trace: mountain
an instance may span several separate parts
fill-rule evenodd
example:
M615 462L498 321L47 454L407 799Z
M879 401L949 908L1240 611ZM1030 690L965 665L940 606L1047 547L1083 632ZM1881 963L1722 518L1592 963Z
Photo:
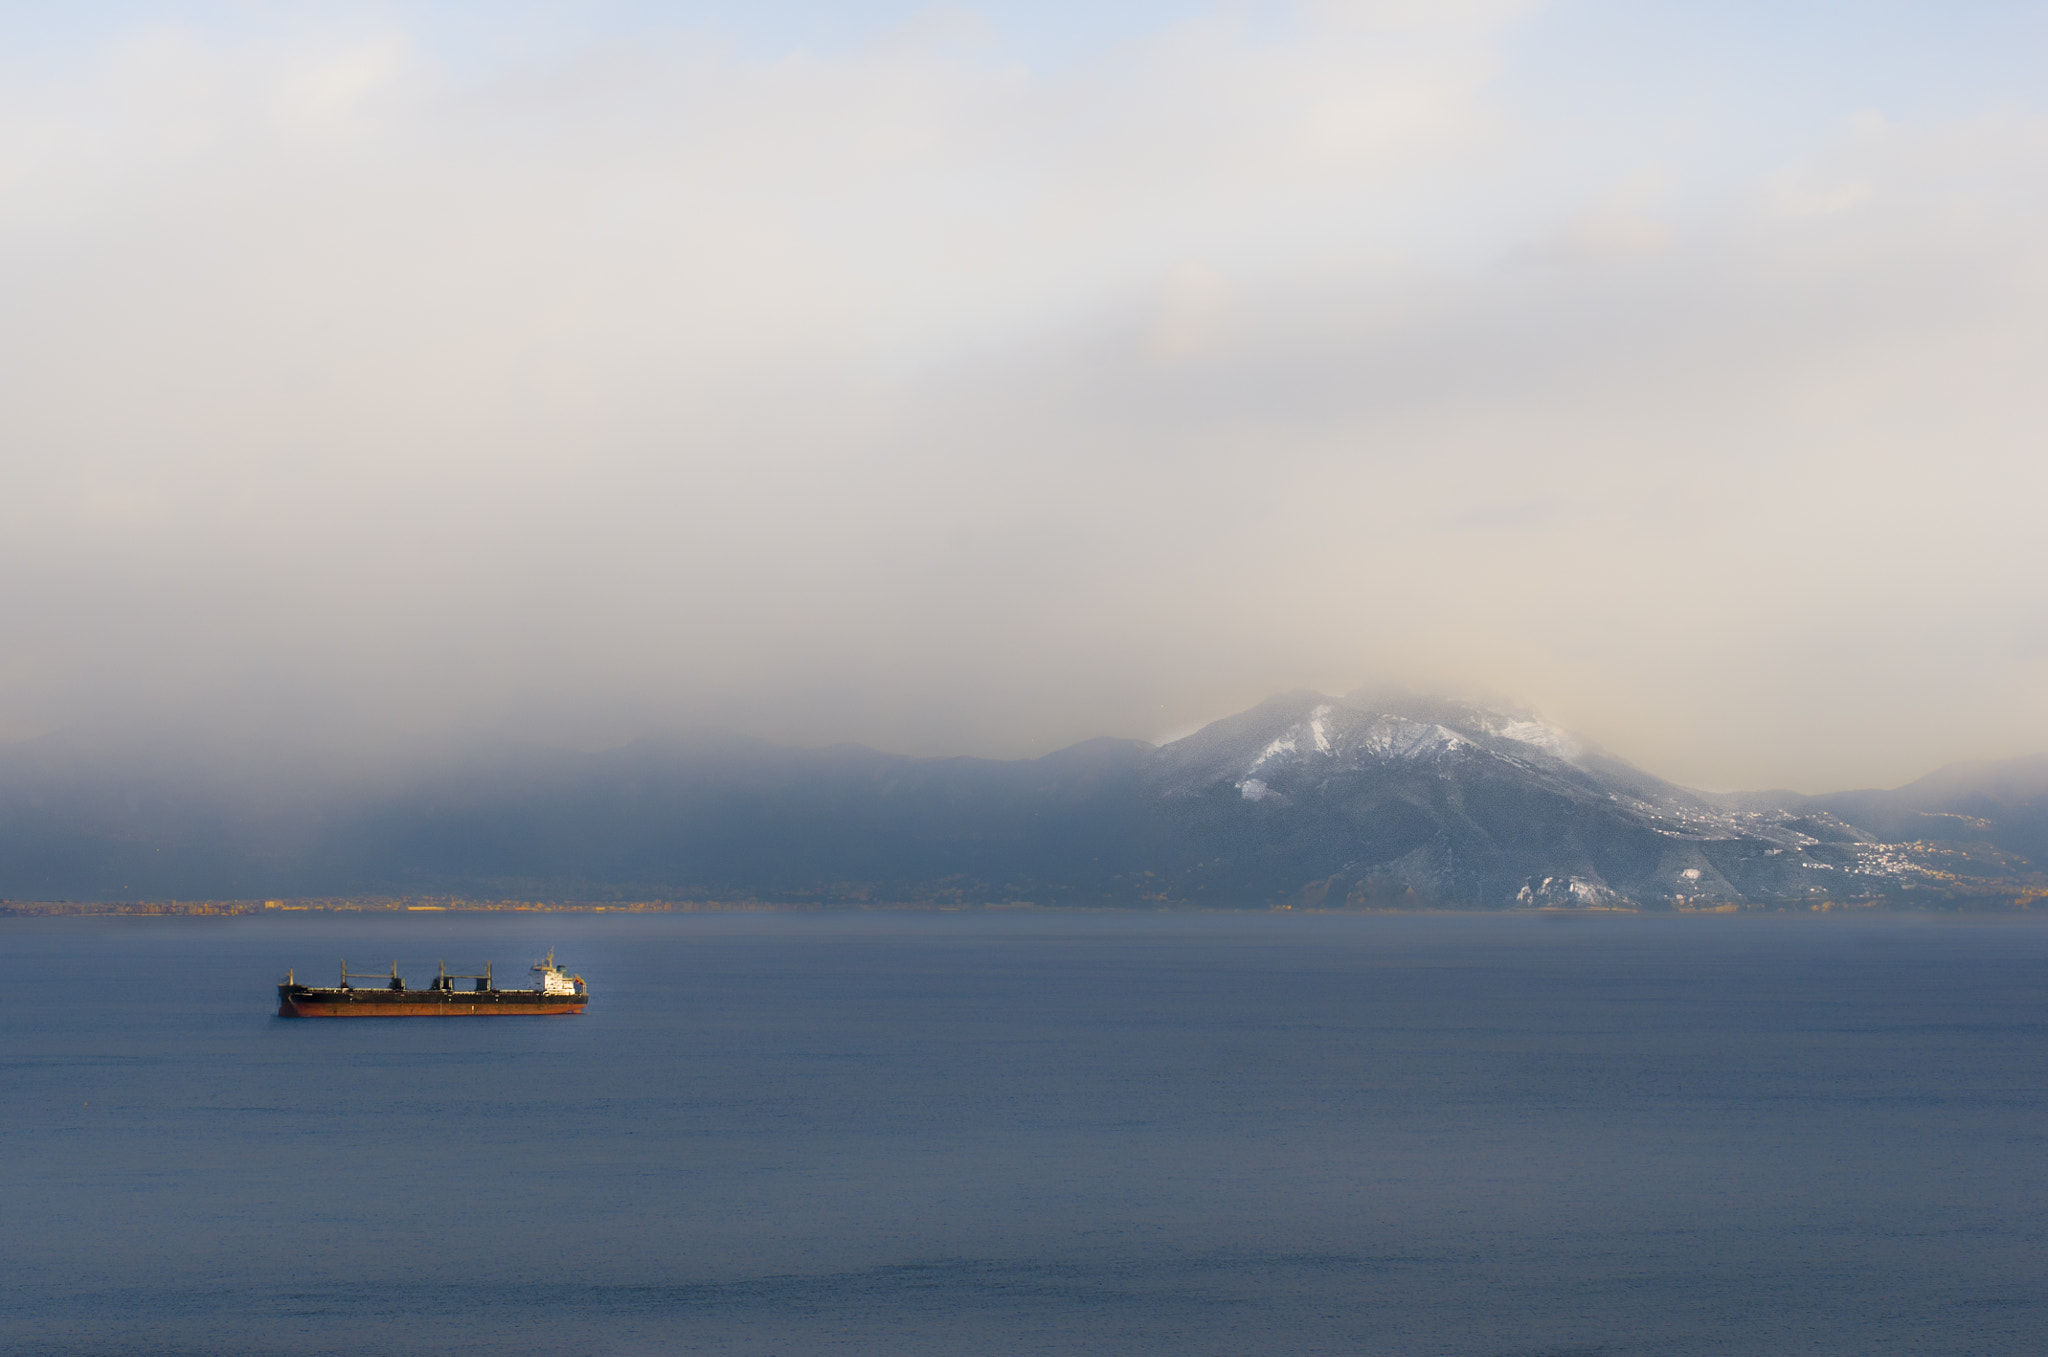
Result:
M1186 879L1227 878L1254 897L1361 906L1395 903L1698 908L1734 903L1916 898L1931 901L2024 892L2028 866L1994 854L2000 873L1959 875L1927 863L1985 862L1983 845L1902 845L1863 829L1823 798L1715 797L1667 783L1527 713L1433 699L1330 698L1304 693L1279 697L1158 751L1150 785L1192 837L1223 847L1207 874L1197 867Z
M1806 803L1852 819L1881 836L1901 840L1978 840L2037 862L2048 861L2048 754L1999 762L1975 762L1952 765L1904 787L1888 791L1857 791L1805 798Z
M1216 865L1256 895L1278 898L1290 885L1312 903L1466 902L1493 905L1696 904L1823 895L1841 879L1875 871L1878 854L1859 831L1823 810L1733 809L1660 780L1530 715L1432 699L1331 698L1290 693L1159 751L1150 785L1198 839L1229 848Z
M1708 908L1729 905L1893 901L1941 906L2022 902L2048 893L2048 758L1955 767L1896 791L1718 796L1675 787L1528 713L1430 698L1286 693L1163 747L1105 738L1032 760L914 759L855 746L795 750L748 738L648 739L598 754L511 746L474 752L403 780L347 784L164 763L144 771L44 742L0 752L0 896L17 899L231 898L425 894L493 898L1250 905Z

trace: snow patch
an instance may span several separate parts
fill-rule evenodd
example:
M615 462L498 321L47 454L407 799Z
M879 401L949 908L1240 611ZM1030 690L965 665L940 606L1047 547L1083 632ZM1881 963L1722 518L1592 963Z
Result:
M1237 784L1242 796L1246 800L1256 802L1263 799L1270 792L1267 784L1259 779L1248 778Z
M1381 717L1368 728L1361 742L1366 751L1381 757L1412 761L1447 753L1470 746L1470 742L1440 724L1426 724L1390 717Z
M1418 722L1392 716L1345 712L1327 704L1314 708L1308 716L1268 743L1244 769L1245 775L1256 775L1271 767L1288 767L1320 758L1354 766L1364 759L1414 761L1435 758L1473 745L1470 740L1439 724Z
M1296 736L1292 731L1271 742L1252 763L1251 769L1256 769L1263 764L1283 753L1297 753L1298 744Z
M1311 714L1310 729L1318 753L1328 754L1333 750L1328 736L1323 718L1330 714L1332 707L1326 704L1315 708Z
M1571 758L1581 752L1579 742L1567 733L1540 721L1489 715L1482 724L1488 734L1534 747L1562 758Z

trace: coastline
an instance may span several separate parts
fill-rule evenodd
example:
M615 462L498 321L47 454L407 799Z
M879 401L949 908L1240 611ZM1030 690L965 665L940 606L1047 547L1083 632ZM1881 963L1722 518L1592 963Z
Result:
M258 900L74 901L0 900L0 918L119 917L148 918L268 917L289 914L420 914L533 913L563 914L758 913L1000 913L1024 911L1082 914L1237 914L1270 913L1325 916L1416 915L1583 917L1618 915L1661 916L1752 916L1760 914L1925 914L2022 915L2036 913L2043 894L2027 893L1942 900L1890 898L1724 902L1695 906L1644 906L1628 904L1535 907L1431 904L1411 907L1338 907L1252 901L1240 906L1152 901L1129 904L1079 904L1021 901L954 903L861 900L781 902L752 900L607 902L399 897L331 897Z

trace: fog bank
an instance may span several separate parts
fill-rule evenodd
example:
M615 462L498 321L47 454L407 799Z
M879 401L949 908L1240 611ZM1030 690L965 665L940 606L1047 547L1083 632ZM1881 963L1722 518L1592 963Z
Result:
M56 731L252 730L260 740L361 744L504 737L599 748L650 730L730 728L801 746L849 739L907 753L1033 754L1104 733L1157 740L1285 689L1391 683L1515 697L1673 780L1712 787L1894 785L1947 761L2048 748L2048 605L2040 525L2048 347L2048 117L2010 63L2040 46L2037 21L1977 11L1902 69L1917 19L1887 13L1846 37L1829 7L1585 27L1601 8L1473 5L1177 9L1114 32L1018 33L1006 11L876 16L823 42L777 39L714 8L516 40L448 6L228 19L199 7L35 35L0 86L0 401L1 738Z

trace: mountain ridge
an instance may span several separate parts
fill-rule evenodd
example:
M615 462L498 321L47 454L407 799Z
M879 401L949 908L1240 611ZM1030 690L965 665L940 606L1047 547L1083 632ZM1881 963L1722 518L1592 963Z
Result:
M1326 694L1286 692L1163 746L1104 736L1028 760L906 757L851 744L804 750L742 735L650 736L595 753L510 744L472 750L407 777L329 787L162 766L143 772L63 756L60 741L0 750L0 897L46 899L332 897L361 894L621 900L755 899L793 903L962 901L1124 905L1690 909L1847 903L1969 907L2027 904L2048 894L2048 755L1940 769L1899 789L1825 794L1696 792L1661 779L1520 708L1417 695Z

